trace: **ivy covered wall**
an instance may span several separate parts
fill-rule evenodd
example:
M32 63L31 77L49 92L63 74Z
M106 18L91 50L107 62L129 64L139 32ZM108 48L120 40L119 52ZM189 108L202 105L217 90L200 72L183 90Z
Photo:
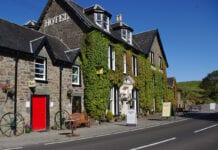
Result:
M108 47L110 43L110 41L101 33L97 31L94 31L84 35L83 45L82 46L81 63L83 75L83 78L85 87L84 96L86 111L93 117L101 117L105 111L108 107L109 99L110 86L110 82L108 66ZM96 74L97 69L103 69L103 74Z
M157 66L155 71L151 69L150 61L149 57L142 54L134 54L137 59L137 65L138 75L134 76L132 72L132 58L133 52L131 49L127 49L123 44L117 43L113 43L102 33L95 30L91 32L84 35L84 38L81 53L81 63L84 81L85 88L84 95L86 111L93 117L97 118L102 116L109 107L110 101L109 102L110 88L114 86L120 87L123 83L124 76L128 75L132 77L135 81L134 88L139 91L139 101L140 111L145 112L145 111L153 109L154 104L153 103L154 97L156 100L156 111L161 111L162 104L162 100L167 98L167 89L166 66L164 61L163 64L163 68L161 72ZM115 52L116 63L115 66L115 71L108 69L108 48L110 44ZM123 56L125 52L126 58L127 72L125 75L123 72ZM103 70L103 74L99 74L95 73L100 69ZM155 77L155 85L153 82L153 77Z

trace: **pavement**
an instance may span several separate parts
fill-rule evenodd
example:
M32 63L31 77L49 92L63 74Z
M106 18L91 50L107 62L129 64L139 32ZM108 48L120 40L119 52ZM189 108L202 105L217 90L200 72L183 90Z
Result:
M181 117L172 117L169 119L160 119L160 115L159 117L152 117L152 116L149 118L142 118L137 120L137 125L127 125L126 121L108 123L108 122L101 123L100 125L95 124L90 127L92 128L83 127L77 128L74 132L74 133L80 135L78 136L68 137L67 134L71 132L71 130L51 130L44 132L36 132L26 133L20 136L6 137L0 135L0 150L4 150L21 149L26 146L31 145L37 144L48 145L52 144L68 142L80 140L93 138L96 137L100 137L113 134L117 134L126 132L130 132L143 129L150 128L163 125L169 124L186 120L188 119Z

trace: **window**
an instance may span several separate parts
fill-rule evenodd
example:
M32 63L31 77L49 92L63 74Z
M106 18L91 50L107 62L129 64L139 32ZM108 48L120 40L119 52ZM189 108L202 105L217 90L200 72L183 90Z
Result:
M122 32L121 35L124 40L127 40L127 29L122 29L121 32Z
M108 17L105 15L101 13L95 13L95 20L96 24L102 28L107 31L109 31L109 17Z
M152 82L154 88L156 86L155 75L152 76Z
M46 73L47 66L47 62L46 58L40 57L41 58L36 58L35 63L35 80L39 80L44 81L48 78L46 78L47 71Z
M113 86L110 90L110 110L112 111L113 115L119 115L120 114L119 101L119 88L115 86Z
M126 57L126 53L124 53L123 58L123 73L126 74L127 72L127 68Z
M109 46L108 51L108 68L114 71L115 71L115 51L113 51L112 46Z
M156 112L156 105L157 101L155 96L153 99L153 112Z
M101 15L102 14L98 13L96 15L96 25L97 23L100 27L101 25L101 21L102 23L101 19Z
M137 114L139 111L139 107L140 109L139 102L139 91L135 89L133 89L132 92L132 97L134 100L132 103L132 109L133 107L135 111L136 109Z
M108 17L104 15L103 16L103 22L102 23L103 29L108 31L109 21L108 22Z
M132 32L130 32L130 31L126 29L122 29L121 31L121 35L122 39L126 41L130 44L132 44Z
M133 75L137 76L137 60L136 56L133 55L132 58L132 69Z
M150 54L151 65L154 65L154 52L151 51Z
M73 66L72 71L72 84L75 85L80 85L80 70L79 66Z
M162 59L163 58L159 56L159 65L160 69L163 69Z

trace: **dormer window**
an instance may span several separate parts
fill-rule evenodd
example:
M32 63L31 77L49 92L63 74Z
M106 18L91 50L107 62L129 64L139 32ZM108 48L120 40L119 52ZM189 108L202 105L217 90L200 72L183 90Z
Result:
M109 31L109 17L104 14L100 13L95 13L95 23L99 26L106 31L110 32Z
M121 35L122 39L126 41L130 44L132 44L132 32L127 29L121 29Z

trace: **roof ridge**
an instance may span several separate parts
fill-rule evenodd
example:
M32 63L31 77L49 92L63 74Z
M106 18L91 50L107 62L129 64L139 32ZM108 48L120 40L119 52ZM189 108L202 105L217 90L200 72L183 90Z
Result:
M155 28L153 29L152 29L140 32L133 35L134 36L135 36L146 33L154 31L159 31L157 30L159 29Z
M61 42L67 49L65 50L70 50L71 49L63 40L56 36L47 34L44 33L45 36L55 39Z

